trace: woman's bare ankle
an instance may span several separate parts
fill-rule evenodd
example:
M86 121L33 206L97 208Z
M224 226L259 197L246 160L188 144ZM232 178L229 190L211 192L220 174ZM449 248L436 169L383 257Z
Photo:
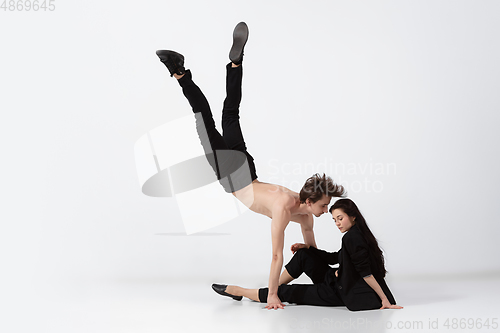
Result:
M178 80L184 76L186 74L179 75L175 73L172 75Z
M232 295L237 296L241 296L236 294L238 290L238 287L236 286L228 285L226 288L225 292Z

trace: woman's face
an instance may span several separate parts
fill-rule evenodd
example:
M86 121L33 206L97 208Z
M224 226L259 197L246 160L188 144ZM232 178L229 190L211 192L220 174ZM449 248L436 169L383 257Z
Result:
M334 220L336 225L339 229L341 233L345 233L346 232L355 224L354 220L356 219L352 217L347 215L342 209L338 208L332 211L332 217Z

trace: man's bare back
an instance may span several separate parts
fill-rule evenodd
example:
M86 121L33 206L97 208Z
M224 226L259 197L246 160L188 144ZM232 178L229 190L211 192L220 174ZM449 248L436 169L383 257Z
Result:
M289 204L285 208L292 210L300 205L299 194L283 186L262 182L261 182L256 179L248 186L232 194L245 204L252 211L272 218L272 212L274 207L278 202L281 206L284 202ZM311 215L306 213L292 213L292 215Z
M256 179L248 186L240 190L232 193L233 195L254 212L264 215L272 219L273 217L272 211L277 208L276 205L290 211L291 215L291 221L298 222L302 222L305 218L314 216L318 217L324 212L322 208L321 211L308 212L301 208L300 197L298 193L280 185L261 182ZM322 205L326 207L327 203Z

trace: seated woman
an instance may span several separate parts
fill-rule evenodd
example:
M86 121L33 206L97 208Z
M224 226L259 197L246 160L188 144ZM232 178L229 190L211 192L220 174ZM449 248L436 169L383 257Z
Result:
M295 243L291 249L295 254L287 265L280 277L278 292L279 299L286 302L307 305L330 306L345 306L352 311L391 308L389 309L402 309L396 302L384 279L386 272L384 265L384 258L376 239L368 227L364 218L353 201L349 199L338 199L329 211L341 233L346 233L342 239L342 248L337 252L330 253L304 244ZM212 288L219 294L231 297L236 300L241 300L243 296L258 302L267 303L268 288L248 289L237 286L230 286L214 284ZM314 284L287 284L297 278L303 273L310 277ZM339 264L338 269L331 268L329 264Z

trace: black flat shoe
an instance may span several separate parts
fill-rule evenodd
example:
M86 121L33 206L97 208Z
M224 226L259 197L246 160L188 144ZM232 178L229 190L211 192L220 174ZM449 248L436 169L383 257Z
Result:
M216 292L221 295L230 297L234 299L234 300L241 301L243 297L241 296L236 296L226 293L225 291L227 287L227 285L213 284L212 285L212 289Z
M233 44L229 54L230 59L234 64L238 65L242 63L244 47L248 39L249 32L248 27L245 22L241 22L236 25L233 34Z
M168 50L157 50L156 53L160 60L160 61L164 63L170 72L171 76L174 74L181 75L185 74L184 61L184 56L181 54L174 51Z

